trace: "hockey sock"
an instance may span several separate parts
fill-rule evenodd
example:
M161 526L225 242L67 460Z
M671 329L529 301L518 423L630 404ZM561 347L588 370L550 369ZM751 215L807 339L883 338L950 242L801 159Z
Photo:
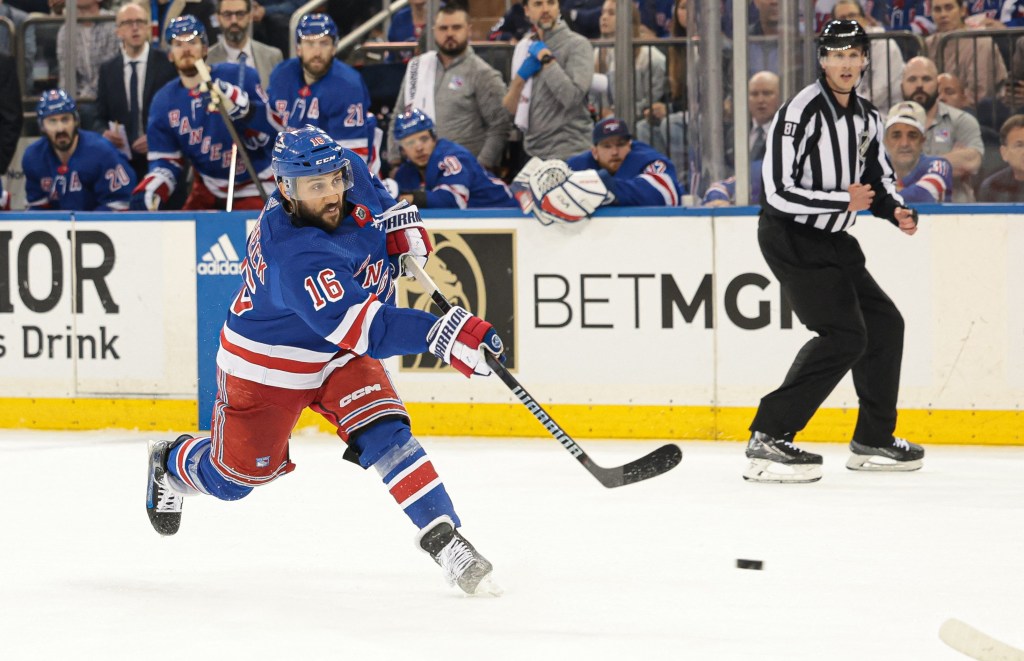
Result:
M190 487L202 493L215 496L219 499L229 501L238 500L248 495L253 487L240 485L225 478L215 469L210 458L212 442L208 436L189 440L179 445L170 452L167 462L170 473Z
M443 515L449 516L457 527L461 524L444 486L425 451L412 434L408 424L401 418L387 418L359 432L351 441L360 454L360 464L365 468L375 468L392 495L406 514L418 528L423 528L432 521Z

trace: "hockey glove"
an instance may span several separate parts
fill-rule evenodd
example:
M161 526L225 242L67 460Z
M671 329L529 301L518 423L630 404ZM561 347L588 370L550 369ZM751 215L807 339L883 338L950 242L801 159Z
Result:
M376 223L386 234L386 246L393 271L401 276L411 276L406 271L403 258L408 255L424 268L432 249L432 245L416 206L402 202L384 213Z
M232 120L237 120L246 116L249 110L249 99L247 93L239 87L218 79L214 81L217 92L224 101L224 106Z
M503 343L490 323L472 314L460 306L455 306L436 322L427 335L428 347L430 352L468 377L475 375L486 376L490 374L491 370L486 361L484 351L489 352L504 363Z
M542 67L540 60L531 54L523 62L520 66L517 72L517 75L524 80L528 80L539 72Z
M157 168L145 176L133 191L130 203L130 210L145 210L154 211L159 209L167 200L175 188L175 178L173 172L165 168Z

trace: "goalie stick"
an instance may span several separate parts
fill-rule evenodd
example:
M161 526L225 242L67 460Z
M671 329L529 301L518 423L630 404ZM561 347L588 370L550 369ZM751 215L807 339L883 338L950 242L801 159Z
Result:
M952 618L945 621L940 627L939 636L942 641L954 649L974 659L981 661L1024 661L1024 650L1016 648L993 638L958 619Z
M587 454L560 426L528 392L494 355L485 352L486 362L492 370L551 435L571 454L605 487L612 488L634 483L658 476L670 470L681 462L682 450L675 444L667 444L640 458L622 466L607 468L598 465ZM443 295L432 280L414 259L408 257L404 262L407 269L430 295L432 301L446 314L453 306Z

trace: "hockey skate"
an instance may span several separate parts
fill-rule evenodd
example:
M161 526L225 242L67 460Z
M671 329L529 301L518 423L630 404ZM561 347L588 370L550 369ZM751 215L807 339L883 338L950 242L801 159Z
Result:
M443 570L450 585L456 585L469 595L485 595L498 596L503 590L491 579L492 565L461 534L454 526L452 520L446 516L442 516L427 525L418 536L418 543L421 549L430 555Z
M174 535L180 527L181 513L184 495L191 490L174 478L166 468L167 459L172 448L192 438L188 435L183 435L174 441L150 441L148 445L149 464L148 465L146 510L151 524L158 533L165 536Z
M862 471L910 471L919 470L923 464L924 449L919 445L909 442L905 439L894 437L890 445L879 447L864 445L855 440L850 442L850 449L852 453L846 464L848 469Z
M805 451L795 446L789 438L776 438L761 432L753 432L746 450L746 456L752 461L742 476L747 481L770 483L807 483L821 480L822 456Z

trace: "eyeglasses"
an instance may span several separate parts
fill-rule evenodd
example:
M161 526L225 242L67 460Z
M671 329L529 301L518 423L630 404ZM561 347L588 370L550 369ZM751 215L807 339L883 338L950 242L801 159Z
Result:
M149 21L144 19L133 19L120 22L116 25L119 27L125 26L131 28L140 28L145 26L149 24Z
M239 11L223 11L219 12L219 16L226 20L232 20L230 19L240 20L252 13L248 10L241 10Z

